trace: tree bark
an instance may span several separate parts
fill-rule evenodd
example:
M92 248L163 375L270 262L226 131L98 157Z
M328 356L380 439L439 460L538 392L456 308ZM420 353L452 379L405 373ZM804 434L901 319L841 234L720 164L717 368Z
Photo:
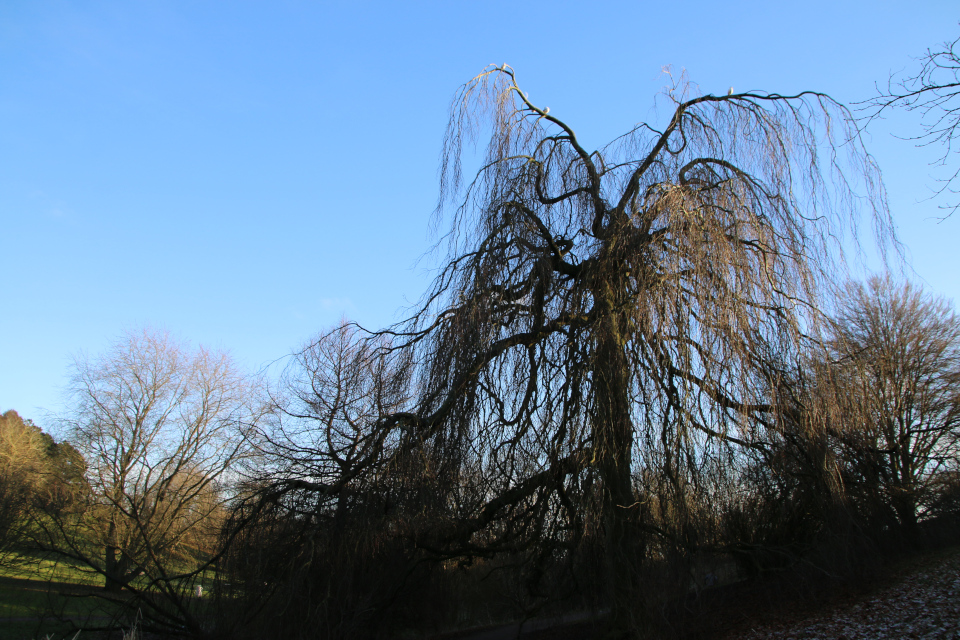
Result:
M123 585L121 559L119 556L120 551L117 539L117 531L116 524L111 521L109 525L107 536L107 543L105 547L104 568L105 583L104 589L109 592L121 592Z
M597 449L597 464L603 490L602 499L607 600L611 609L610 637L624 638L638 636L648 625L645 609L639 595L639 574L643 545L636 522L639 509L632 487L631 468L633 433L629 394L631 383L631 371L625 350L627 319L621 309L622 290L609 285L594 299L604 307L604 318L598 334L593 372L596 393L593 430Z

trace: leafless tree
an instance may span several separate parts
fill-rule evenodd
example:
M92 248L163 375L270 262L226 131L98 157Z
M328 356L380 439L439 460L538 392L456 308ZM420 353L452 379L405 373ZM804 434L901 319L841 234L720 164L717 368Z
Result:
M235 602L243 601L240 610L225 617L237 619L263 606L268 599L297 614L274 616L266 633L298 637L349 638L370 636L383 619L383 603L396 599L404 584L402 577L413 566L391 547L399 531L411 529L398 514L397 503L409 498L399 458L394 455L398 440L397 432L377 428L378 420L403 408L411 395L408 363L403 352L392 349L388 339L371 337L346 321L303 345L291 358L280 379L273 402L278 409L257 433L258 455L248 473L249 495L235 506L234 519L226 533L237 536L223 566L231 584L269 584L270 589L239 590L224 601L224 608L233 611ZM436 494L432 484L426 493Z
M423 304L407 323L374 335L410 359L414 396L402 410L380 414L366 431L394 444L371 455L369 469L413 459L441 492L444 511L417 544L446 556L526 549L535 574L559 555L574 556L577 549L602 549L603 600L612 607L612 629L627 635L649 627L639 595L655 540L676 536L695 516L689 497L704 485L707 469L737 448L762 447L776 358L798 350L821 291L841 269L840 239L856 226L863 208L882 239L893 239L877 170L859 143L849 112L825 95L811 92L790 96L768 94L694 95L695 87L680 83L667 93L674 111L662 129L643 123L597 152L585 149L570 126L522 92L511 67L490 67L459 90L443 148L441 212L451 203L446 262ZM482 169L465 187L461 180L461 152L488 123L490 139ZM335 495L348 479L317 484L317 495ZM678 525L664 532L662 513Z
M947 166L950 162L951 154L960 151L956 146L960 132L960 54L957 50L960 38L945 42L935 49L929 49L919 59L919 69L903 77L890 76L885 88L878 88L877 96L860 104L866 114L865 123L881 117L889 110L899 108L920 113L922 134L907 138L916 141L919 146L939 145L943 148L942 155L933 163L942 166ZM949 169L935 195L958 194L957 182L960 175L960 165L953 169ZM940 206L950 215L960 207L960 203L948 202Z
M193 350L164 333L146 330L128 334L98 358L78 357L74 363L71 413L67 421L75 444L87 459L91 497L82 513L56 518L46 524L49 543L57 553L83 564L103 577L107 591L125 590L135 595L157 593L161 598L144 598L141 604L162 624L199 624L189 613L189 586L213 556L232 466L247 453L246 435L263 412L253 383L237 369L229 355L200 348Z
M931 491L943 472L955 468L960 450L960 319L946 300L927 294L908 282L898 282L889 275L849 284L829 331L830 354L846 422L841 427L841 438L861 480L873 484L905 528L915 528L919 514L932 497Z
M522 92L510 66L489 67L461 88L454 101L444 147L439 215L448 215L447 256L432 288L407 323L347 340L342 328L304 353L305 395L295 395L292 414L312 421L315 447L290 446L295 473L268 484L265 494L274 501L293 494L306 503L337 505L359 487L377 484L386 528L437 558L470 558L502 553L523 562L530 591L565 570L579 578L594 570L600 602L610 607L613 635L636 635L652 628L642 590L650 585L650 567L670 549L701 545L720 477L735 479L739 452L766 448L778 427L777 391L789 373L779 363L799 358L822 294L843 269L842 241L856 231L863 211L884 248L896 245L877 170L861 145L850 112L822 93L697 95L695 86L679 82L665 94L673 113L661 128L642 123L600 150L588 151L570 126ZM490 136L483 165L471 182L462 181L461 151L484 131ZM432 500L419 500L417 486L432 488Z
M268 430L262 431L263 448L278 466L270 469L272 481L284 479L287 489L297 488L307 479L329 483L340 482L340 494L329 496L335 511L342 514L349 506L349 497L358 482L367 481L378 470L375 464L388 458L394 433L373 428L379 418L397 411L410 397L408 366L396 357L385 339L369 340L356 327L345 322L306 344L294 355L281 380L280 395L274 402L281 409Z

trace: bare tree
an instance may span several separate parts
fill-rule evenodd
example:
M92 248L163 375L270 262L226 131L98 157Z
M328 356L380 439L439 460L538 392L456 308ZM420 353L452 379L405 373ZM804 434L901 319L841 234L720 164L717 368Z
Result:
M918 512L932 499L931 490L942 472L955 468L960 449L960 319L946 300L927 294L908 282L898 282L889 275L849 284L830 329L830 349L841 402L846 398L844 413L848 422L841 427L841 436L861 480L875 484L885 503L892 507L901 524L908 529L917 526Z
M849 113L826 95L810 92L788 97L774 94L686 95L695 88L681 84L666 94L674 109L663 129L642 123L599 151L585 149L570 126L522 92L510 67L490 67L459 90L443 148L441 211L454 202L447 241L448 258L425 301L408 322L371 338L391 337L390 352L403 352L413 368L409 385L416 395L400 409L377 415L366 431L391 447L370 449L356 469L382 470L412 459L441 495L433 508L430 530L417 533L416 544L442 557L485 555L501 551L526 559L534 587L560 559L589 568L592 550L600 550L601 600L612 608L612 630L625 636L650 628L642 597L648 563L662 555L656 544L696 544L696 522L708 476L739 448L763 447L778 358L797 352L821 291L840 270L839 239L854 226L863 207L883 240L893 238L877 170L860 145ZM490 135L485 162L474 180L461 187L461 151L487 122ZM349 474L313 485L316 496L335 495L357 476Z
M877 171L860 145L850 113L823 93L686 95L692 86L675 86L667 95L674 109L662 130L643 123L597 152L584 149L572 128L522 92L511 67L490 67L461 88L453 104L441 174L441 213L451 205L446 261L422 304L407 323L362 337L341 327L301 353L288 416L298 427L270 438L284 463L279 478L265 487L266 503L292 497L303 520L374 505L383 528L440 559L508 554L523 565L532 595L546 582L556 591L561 565L577 580L594 570L614 635L634 635L652 627L642 590L649 588L652 566L673 550L710 545L711 495L721 495L724 479L736 480L739 451L765 449L779 434L777 391L791 372L780 363L799 358L823 291L842 269L841 243L864 208L884 248L895 242ZM486 125L491 138L481 170L465 187L461 180L461 151Z
M394 453L399 437L393 430L376 428L379 419L404 407L411 394L408 363L402 351L393 350L387 338L372 339L356 327L344 322L307 343L293 355L283 373L273 401L278 409L257 433L258 458L248 472L249 498L237 504L228 534L238 536L223 564L230 584L269 584L270 589L238 590L223 602L227 609L238 612L225 617L252 623L245 617L270 601L297 614L271 616L270 629L260 633L331 638L371 637L378 626L384 624L384 604L396 600L412 567L396 544L398 531L410 529L397 515L397 504L404 500L403 476Z
M867 114L866 123L881 117L890 109L899 108L920 113L922 134L907 137L917 142L918 146L941 145L943 153L933 164L948 166L952 153L960 151L956 146L960 131L960 55L957 50L960 38L942 43L937 49L929 49L919 59L920 69L904 77L891 76L885 88L878 88L877 96L860 104ZM960 165L953 169L949 169L935 195L958 194L957 182L960 175ZM960 202L940 205L950 215L960 207Z
M134 594L160 593L164 599L145 598L143 606L153 609L159 623L197 624L189 615L187 594L192 581L211 559L233 465L246 454L246 434L263 411L254 386L238 369L227 354L199 348L192 350L162 332L143 331L129 334L98 358L79 357L75 360L72 391L73 411L68 421L73 441L87 459L91 501L79 516L58 518L46 526L56 552L82 563L103 577L107 591L126 590Z
M282 376L280 394L273 402L281 409L269 429L262 432L262 446L276 466L270 469L270 478L274 480L285 478L294 483L307 478L328 483L340 481L342 486L339 494L329 496L336 512L342 514L349 506L349 496L357 483L371 478L366 472L371 462L389 459L393 433L372 428L381 416L391 414L406 403L410 395L408 365L393 354L387 339L369 340L354 326L344 322L304 345L295 355Z

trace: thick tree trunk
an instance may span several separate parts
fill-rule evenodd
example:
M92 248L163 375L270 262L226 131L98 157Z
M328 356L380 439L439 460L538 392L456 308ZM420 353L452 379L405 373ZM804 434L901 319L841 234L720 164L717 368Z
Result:
M105 545L104 566L105 581L104 590L111 592L120 592L124 585L126 571L129 563L126 561L118 544L118 534L115 522L110 522L107 534L107 544Z
M899 425L901 433L897 443L897 451L895 459L897 482L895 487L894 506L902 528L909 536L916 536L918 532L917 507L917 493L912 466L914 462L912 442L905 425Z
M903 532L912 537L916 536L919 530L917 514L917 501L914 488L909 484L906 486L895 487L895 493L893 499L893 505Z
M625 351L625 332L626 318L618 312L615 298L606 298L609 311L597 336L596 352L593 370L595 388L594 431L598 469L603 489L602 505L605 534L605 566L607 598L611 611L611 637L638 637L647 626L646 611L639 595L639 573L643 547L639 529L636 525L639 508L632 489L631 468L633 433L629 395L631 383L631 372Z

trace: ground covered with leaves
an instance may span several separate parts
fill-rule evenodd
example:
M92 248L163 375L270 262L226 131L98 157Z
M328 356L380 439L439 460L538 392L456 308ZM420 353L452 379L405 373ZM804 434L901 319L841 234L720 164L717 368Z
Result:
M949 550L918 557L903 563L874 586L860 593L847 592L838 596L838 603L821 607L818 611L803 611L800 616L784 612L775 619L754 624L747 622L739 629L723 636L725 640L740 638L744 640L812 640L817 639L854 640L913 639L960 640L960 548L954 547Z

